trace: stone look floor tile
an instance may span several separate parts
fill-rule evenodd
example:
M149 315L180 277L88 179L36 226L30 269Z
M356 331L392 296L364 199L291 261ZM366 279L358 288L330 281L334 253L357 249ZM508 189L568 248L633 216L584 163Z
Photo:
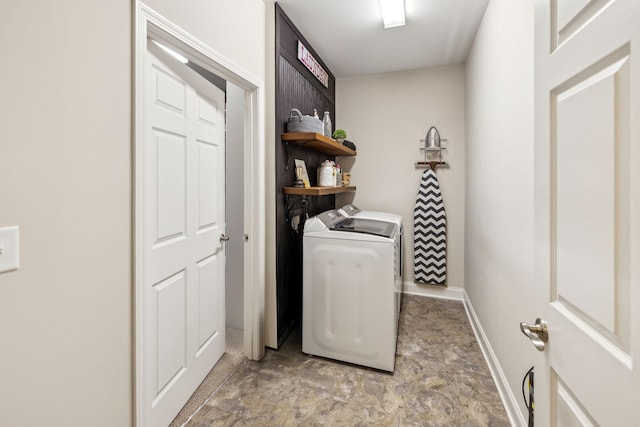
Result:
M441 300L405 295L400 319L395 373L389 373L332 360L305 355L301 351L301 336L295 332L278 351L269 350L260 362L248 362L233 375L189 422L188 426L452 426L509 426L509 421L488 368L469 323L463 304L457 301Z

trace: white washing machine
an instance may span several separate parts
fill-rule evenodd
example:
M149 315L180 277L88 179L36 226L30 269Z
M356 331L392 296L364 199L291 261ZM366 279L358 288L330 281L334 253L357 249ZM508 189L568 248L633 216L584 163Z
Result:
M308 219L305 224L303 242L303 299L302 352L389 371L394 371L399 309L399 293L395 290L400 278L400 238L398 225L388 222L357 218L348 218L334 209Z
M362 210L352 204L348 204L338 209L339 212L345 216L350 217L369 219L377 220L395 223L402 229L402 216L395 214L386 212Z
M399 256L400 262L399 266L400 278L396 285L396 291L399 294L397 299L398 307L398 311L400 310L403 292L403 255L404 251L403 247L404 241L402 216L400 215L387 212L378 211L362 210L352 204L348 204L338 209L341 214L347 217L369 219L395 223L399 229L399 237L400 241L399 246Z

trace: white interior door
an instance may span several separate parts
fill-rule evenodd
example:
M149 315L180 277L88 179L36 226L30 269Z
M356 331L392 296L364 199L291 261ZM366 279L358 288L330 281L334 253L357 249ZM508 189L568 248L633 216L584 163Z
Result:
M220 239L225 230L225 180L225 97L223 92L148 40L146 64L147 81L146 94L146 118L144 191L144 312L143 339L145 424L151 426L165 426L169 424L206 375L222 355L225 348L224 291L225 265L224 246Z
M535 113L536 279L541 303L541 315L548 325L549 341L536 369L535 388L535 421L539 426L638 426L640 411L640 172L640 0L536 0L535 25Z

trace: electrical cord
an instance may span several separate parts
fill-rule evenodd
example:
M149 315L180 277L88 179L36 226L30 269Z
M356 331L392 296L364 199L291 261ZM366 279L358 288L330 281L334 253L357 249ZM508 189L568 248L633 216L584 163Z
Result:
M534 411L533 402L533 373L534 367L532 366L527 372L524 377L522 383L522 394L526 409L527 407L529 418L528 423L528 427L534 427L534 418L533 409ZM529 383L530 387L529 396L529 400L527 400L525 390L525 385L528 378L530 381Z
M299 234L303 231L300 229L304 224L306 213L307 201L306 197L303 196L292 203L288 206L285 217L286 223L290 223L292 219L292 213L296 205L300 204L302 209L302 213L300 222L297 231L295 228L294 231Z

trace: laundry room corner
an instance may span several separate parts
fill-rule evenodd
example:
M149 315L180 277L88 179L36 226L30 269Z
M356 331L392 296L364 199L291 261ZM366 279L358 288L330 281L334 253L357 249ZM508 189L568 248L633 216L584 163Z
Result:
M402 216L405 224L404 263L405 291L452 299L461 299L464 287L464 265L465 119L464 94L464 64L339 78L336 81L336 127L346 130L349 139L358 146L358 158L346 171L351 173L351 183L359 188L356 194L339 195L336 199L336 207L351 203L377 211L392 212ZM413 220L416 197L424 168L415 168L415 162L423 160L424 156L420 148L431 125L436 127L446 148L441 156L450 166L436 169L446 213L447 231L447 288L414 284L413 267Z

